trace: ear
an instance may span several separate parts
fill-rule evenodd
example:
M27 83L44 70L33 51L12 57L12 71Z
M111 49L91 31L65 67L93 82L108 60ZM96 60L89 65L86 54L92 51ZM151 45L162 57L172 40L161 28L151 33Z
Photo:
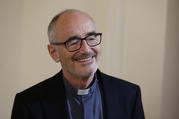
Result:
M52 58L56 63L60 62L60 60L58 52L57 52L55 47L53 45L49 44L48 45L48 49L49 53Z

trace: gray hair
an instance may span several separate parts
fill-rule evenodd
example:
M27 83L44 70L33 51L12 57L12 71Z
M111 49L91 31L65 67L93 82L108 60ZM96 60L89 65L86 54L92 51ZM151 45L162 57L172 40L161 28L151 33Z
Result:
M50 23L49 22L48 31L48 35L49 41L50 43L55 41L56 37L56 30L55 29L56 23L60 16L68 11L72 11L70 10L67 10L63 11L54 16Z
M55 28L56 22L58 19L60 15L61 14L57 14L51 21L48 27L48 38L50 43L54 41L56 37L56 33Z
M49 22L48 31L48 38L50 43L55 41L56 39L56 29L55 28L57 20L61 17L60 16L67 12L77 11L78 12L84 13L84 12L74 9L69 9L65 10L61 12L54 16L50 23ZM90 19L94 22L94 20L88 15Z

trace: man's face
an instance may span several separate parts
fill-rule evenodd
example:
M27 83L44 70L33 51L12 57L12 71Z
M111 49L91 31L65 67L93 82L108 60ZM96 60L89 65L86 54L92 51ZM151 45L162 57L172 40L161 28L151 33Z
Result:
M63 72L68 75L84 78L82 77L88 77L94 74L94 73L97 70L100 58L100 45L93 47L88 46L88 44L83 39L82 44L82 46L78 51L70 52L66 49L66 47L62 45L58 46L54 46L56 47L56 51L58 54L62 68ZM69 13L62 15L59 20L57 20L56 28L57 36L56 42L64 42L68 40L70 38L76 36L80 38L83 38L88 34L92 32L97 32L95 24L92 21L87 15L80 13Z

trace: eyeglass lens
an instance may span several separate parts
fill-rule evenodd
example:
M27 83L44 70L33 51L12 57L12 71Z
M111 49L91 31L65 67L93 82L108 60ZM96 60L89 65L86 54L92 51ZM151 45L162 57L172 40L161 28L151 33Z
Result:
M70 51L75 51L81 48L82 42L82 40L85 40L87 42L88 46L93 47L100 44L101 39L100 36L102 35L98 34L93 34L95 35L91 35L87 37L84 39L75 39L71 40L68 42L66 42L66 46L69 52Z

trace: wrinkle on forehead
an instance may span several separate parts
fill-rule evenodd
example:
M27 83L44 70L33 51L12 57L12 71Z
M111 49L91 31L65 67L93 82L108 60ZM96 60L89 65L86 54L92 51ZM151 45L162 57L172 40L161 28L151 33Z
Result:
M76 10L70 10L68 11L67 11L61 15L59 19L57 21L58 23L63 22L73 22L74 19L79 19L77 18L81 19L85 18L91 20L91 22L93 22L95 24L94 20L87 14L83 12Z
M87 14L77 11L71 11L64 13L57 21L56 26L57 38L62 40L59 41L65 41L66 39L67 38L73 35L83 36L87 34L86 33L93 31L96 31L96 27L94 22Z

